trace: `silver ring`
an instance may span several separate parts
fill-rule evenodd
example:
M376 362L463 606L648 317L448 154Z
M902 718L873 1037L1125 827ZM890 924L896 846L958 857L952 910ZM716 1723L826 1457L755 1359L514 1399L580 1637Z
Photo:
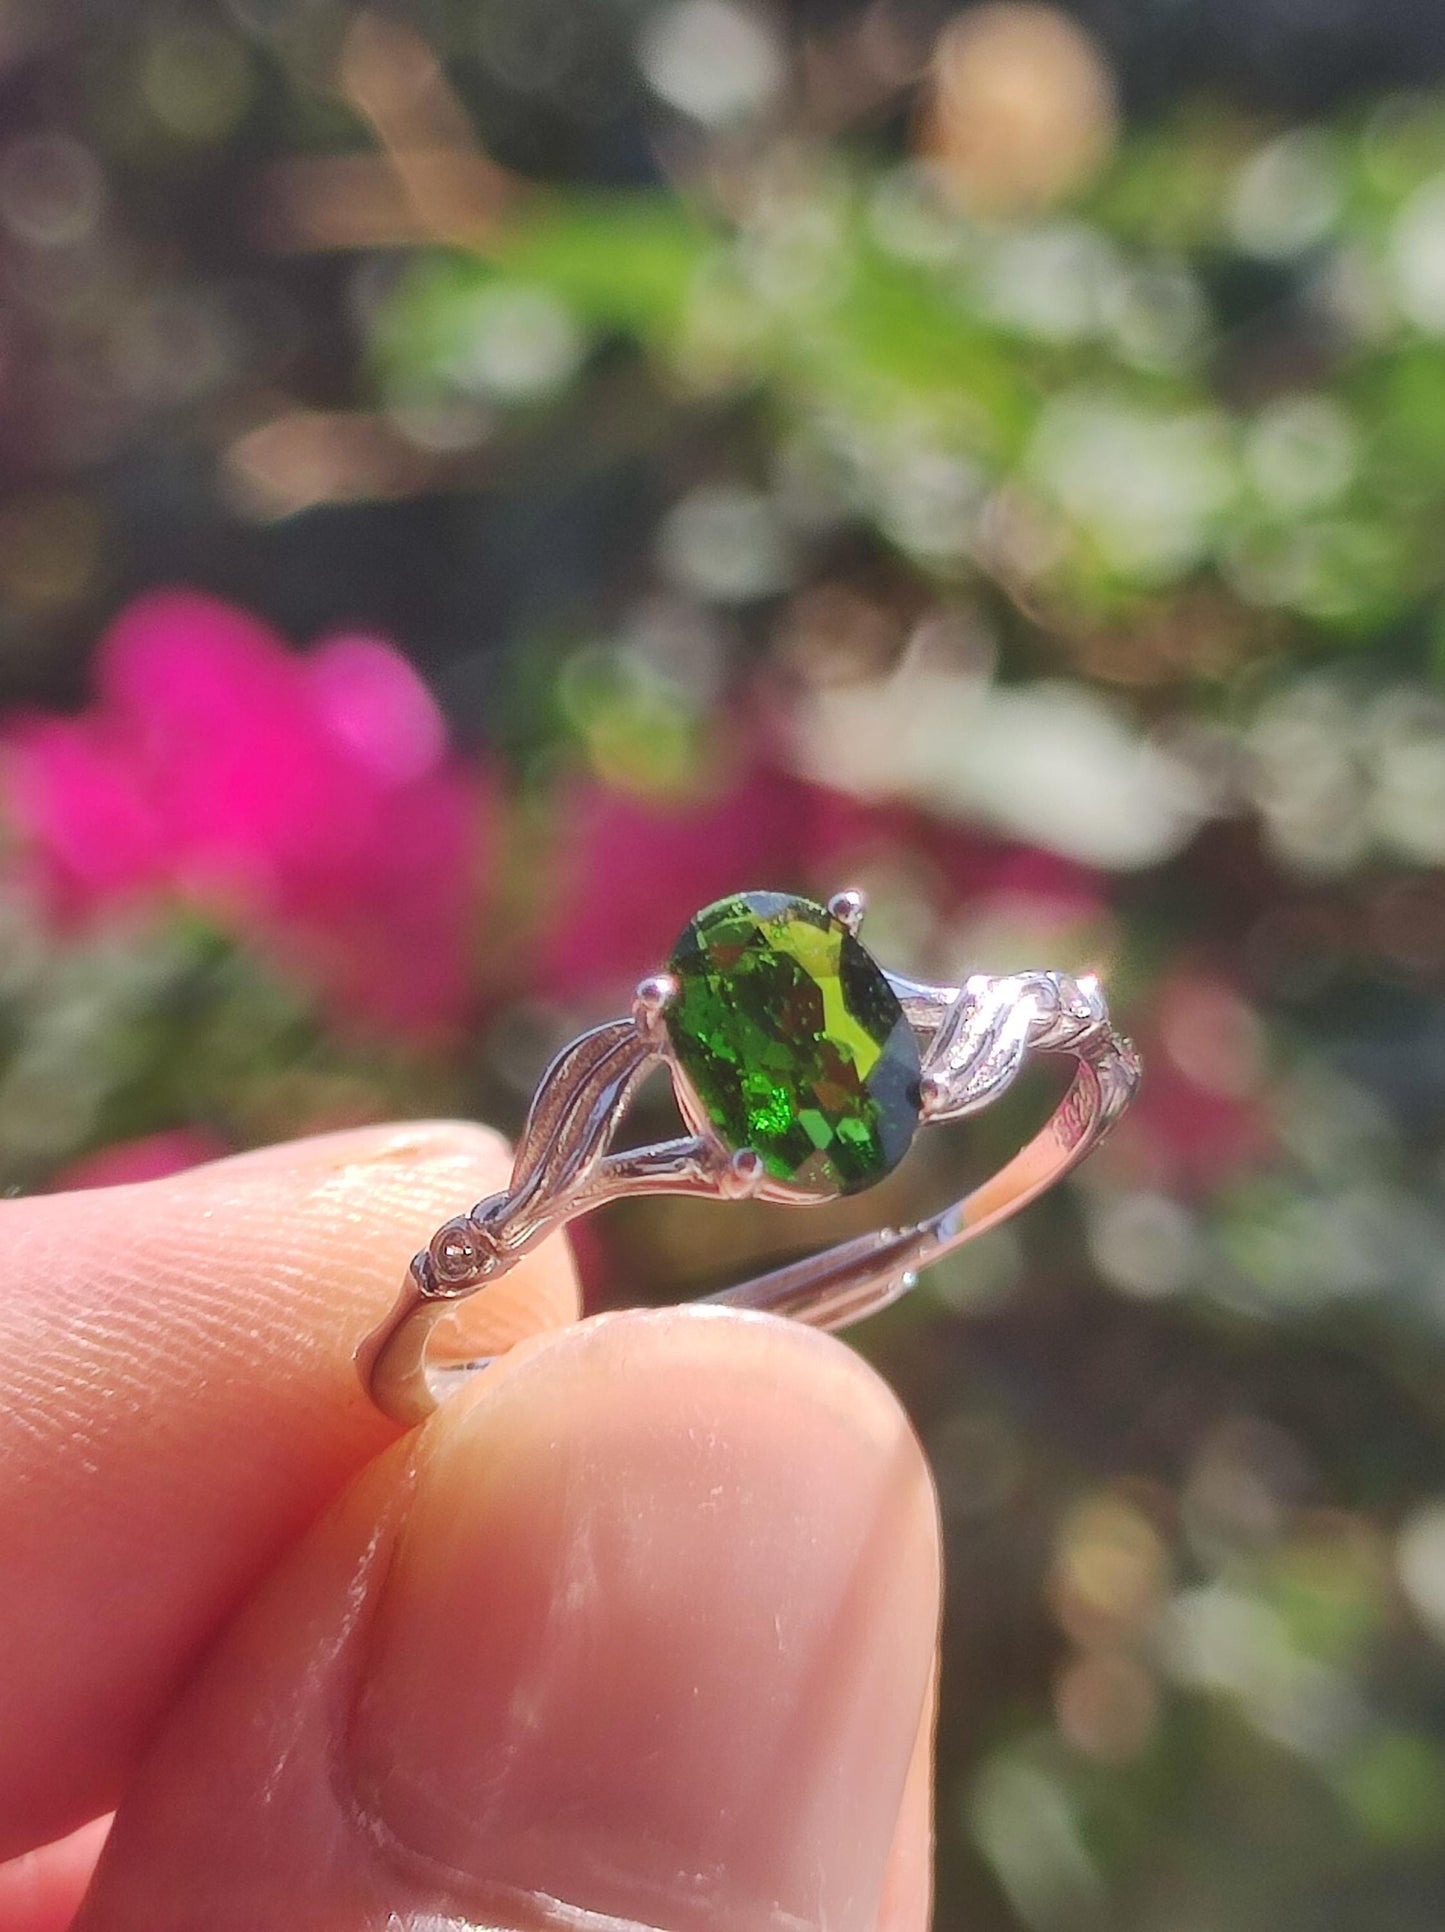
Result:
M863 895L845 890L824 906L778 894L744 893L698 913L665 970L640 982L630 1016L595 1027L565 1047L542 1076L518 1145L509 1186L444 1224L414 1259L395 1307L357 1352L358 1372L377 1407L400 1423L420 1422L485 1359L428 1360L433 1327L457 1301L485 1288L572 1219L623 1196L674 1194L816 1205L862 1189L900 1158L915 1126L964 1119L1000 1097L1032 1055L1062 1055L1074 1061L1072 1084L1043 1128L998 1173L959 1201L911 1227L879 1229L710 1296L709 1301L838 1329L887 1305L914 1285L918 1271L1026 1205L1081 1162L1125 1111L1140 1085L1140 1062L1130 1042L1113 1029L1098 980L1049 971L972 976L959 987L930 985L881 970L860 943ZM667 1066L687 1134L665 1142L614 1152L616 1131L643 1076L659 1062ZM812 1052L815 1078L794 1092L758 1070Z

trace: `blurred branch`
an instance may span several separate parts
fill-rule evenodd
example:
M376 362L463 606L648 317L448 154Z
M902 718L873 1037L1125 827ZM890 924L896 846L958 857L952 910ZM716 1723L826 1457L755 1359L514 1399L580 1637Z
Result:
M440 482L443 465L437 456L408 440L388 417L360 412L293 410L240 435L223 454L224 475L239 506L252 516L267 520L287 516L320 504L406 498Z
M496 205L494 165L482 154L436 147L406 152L404 174L395 156L354 155L296 158L275 164L262 173L255 225L262 245L280 254L454 243L476 248L491 231L492 214L483 212Z
M293 159L274 166L263 176L259 225L263 243L281 252L352 249L437 242L470 248L485 246L516 199L521 183L480 149L472 123L431 48L410 28L372 12L360 12L345 37L337 78L345 99L372 128L383 150L382 157L350 156Z

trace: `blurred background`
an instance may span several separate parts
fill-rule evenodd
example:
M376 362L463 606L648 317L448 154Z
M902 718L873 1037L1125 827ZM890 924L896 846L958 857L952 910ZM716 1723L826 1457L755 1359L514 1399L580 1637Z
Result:
M0 4L0 1177L10 1191L130 1180L270 1138L412 1110L481 1113L514 1132L548 1054L659 964L692 910L731 888L867 889L873 950L923 977L1036 965L1098 970L1148 1058L1144 1099L1077 1182L978 1244L857 1337L908 1401L937 1469L950 1552L939 1792L939 1927L977 1932L1426 1932L1445 1905L1445 213L1445 22L1428 0L1091 0L1086 4L709 0L214 0L208 5ZM929 1134L880 1196L829 1216L657 1201L579 1230L592 1305L679 1296L844 1229L938 1203L998 1164L1050 1100L1045 1080L956 1134ZM667 1130L659 1094L637 1132Z

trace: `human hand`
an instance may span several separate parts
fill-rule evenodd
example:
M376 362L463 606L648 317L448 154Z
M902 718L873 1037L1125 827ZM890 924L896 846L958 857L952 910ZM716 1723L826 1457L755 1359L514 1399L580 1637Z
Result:
M844 1345L793 1324L691 1307L580 1323L563 1243L553 1242L465 1309L469 1340L511 1354L403 1438L362 1395L351 1352L388 1305L410 1253L444 1216L505 1180L505 1150L483 1130L446 1125L358 1131L239 1157L161 1182L0 1206L0 1860L51 1847L0 1869L0 1932L61 1932L84 1885L104 1828L50 1843L118 1804L119 1812L75 1932L370 1932L490 1926L684 1932L922 1932L928 1921L929 1757L940 1561L931 1486L917 1445L892 1395Z

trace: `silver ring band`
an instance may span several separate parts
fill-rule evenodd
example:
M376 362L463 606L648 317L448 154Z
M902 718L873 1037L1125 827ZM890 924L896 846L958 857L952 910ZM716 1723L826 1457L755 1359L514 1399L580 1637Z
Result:
M433 1327L455 1303L502 1277L527 1253L571 1220L619 1197L658 1194L774 1199L807 1206L836 1196L774 1184L751 1149L730 1150L701 1111L674 1056L664 1018L672 982L660 974L640 984L631 1016L593 1028L566 1047L542 1076L516 1152L510 1185L441 1227L413 1261L394 1309L358 1350L357 1367L372 1399L390 1417L408 1425L425 1419L452 1388L487 1363L474 1359L428 1360ZM913 1286L919 1271L1029 1203L1084 1159L1123 1113L1139 1088L1140 1063L1130 1042L1114 1030L1097 980L1043 970L1004 976L972 976L959 988L930 985L885 972L920 1050L920 1118L924 1124L964 1119L1000 1097L1032 1055L1064 1055L1075 1062L1072 1084L1043 1128L1001 1170L958 1202L909 1227L878 1229L710 1296L708 1301L837 1329L883 1307ZM691 1134L641 1148L611 1151L616 1130L643 1076L658 1062L666 1063ZM855 933L863 915L860 894L837 894L827 910Z

